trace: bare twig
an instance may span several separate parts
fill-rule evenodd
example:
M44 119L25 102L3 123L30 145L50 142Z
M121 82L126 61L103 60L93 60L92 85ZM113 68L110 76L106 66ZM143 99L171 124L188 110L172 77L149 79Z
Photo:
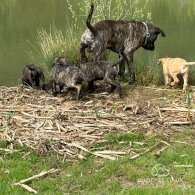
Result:
M174 165L174 167L178 167L189 168L193 168L193 165Z
M59 172L59 169L51 169L47 171L43 171L37 175L35 175L26 179L22 180L17 183L15 183L15 185L27 183L31 182L32 180L39 179L39 178L47 175L50 174L54 173Z
M174 121L172 122L167 122L164 124L173 125L191 125L194 123L191 121Z
M129 158L132 160L137 158L144 154L148 153L149 152L155 148L159 145L163 143L164 144L167 142L161 141L157 143L151 147L145 150L145 151L135 155Z
M190 110L186 108L160 108L160 111L167 111L180 112L187 112ZM195 109L190 109L191 112L195 112Z
M25 184L18 183L17 185L21 186L23 188L29 192L31 192L37 194L38 192L32 188Z

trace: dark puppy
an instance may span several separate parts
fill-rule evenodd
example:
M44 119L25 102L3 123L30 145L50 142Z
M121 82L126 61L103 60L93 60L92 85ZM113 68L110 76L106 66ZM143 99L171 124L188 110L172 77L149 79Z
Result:
M123 59L122 55L120 55L120 59L114 62L102 60L103 61L93 62L81 63L80 66L81 71L82 71L85 76L85 78L84 80L88 82L88 84L89 90L93 91L94 89L94 81L99 80L103 80L107 83L111 85L111 89L110 92L114 91L116 88L121 98L123 96L123 92L120 84L118 80L116 80L116 71L115 66L120 63Z
M84 78L83 74L80 69L76 66L69 65L65 58L63 58L59 57L54 60L53 65L51 70L51 74L53 82L53 86L52 91L53 89L53 95L55 95L56 96L59 91L59 90L61 91L64 86L68 87L69 88L74 88L77 90L77 94L76 98L78 101L81 95L81 84L84 79L82 78ZM60 89L59 88L57 87L60 87Z
M44 80L44 75L42 70L41 69L41 68L34 64L30 64L25 66L22 72L21 79L23 84L29 86L34 87L32 86L40 87L41 89L43 88Z
M91 8L87 18L86 24L88 28L83 34L81 38L80 47L80 57L82 62L87 61L86 55L85 53L85 49L90 49L93 53L94 57L94 61L98 61L105 50L108 49L112 50L114 52L118 53L119 51L123 51L124 59L120 64L120 68L119 73L120 75L124 75L125 67L125 60L127 61L130 78L129 82L134 84L135 78L135 73L133 61L133 54L138 48L143 47L144 49L153 51L155 48L154 43L156 40L158 35L160 34L165 38L165 33L158 27L153 26L152 24L148 24L144 22L135 21L115 20L117 21L111 20L103 20L98 22L91 25L91 20L94 8L94 4L91 4Z

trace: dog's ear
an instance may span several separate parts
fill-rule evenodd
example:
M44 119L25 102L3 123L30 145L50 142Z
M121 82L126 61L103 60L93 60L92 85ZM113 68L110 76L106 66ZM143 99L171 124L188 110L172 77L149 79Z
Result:
M162 37L165 37L166 36L164 31L158 27L155 27L155 31L157 34L161 34Z
M157 62L158 65L162 63L162 59L158 59Z
M59 60L59 57L56 57L53 62L52 65L52 67L57 64L58 64Z

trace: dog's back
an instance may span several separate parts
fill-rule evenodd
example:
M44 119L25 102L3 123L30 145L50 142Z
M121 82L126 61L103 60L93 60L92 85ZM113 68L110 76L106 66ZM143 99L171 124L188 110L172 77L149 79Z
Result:
M96 62L91 62L81 63L79 66L81 70L85 76L85 80L89 81L92 80L100 80L105 79L103 78L107 75L113 74L116 75L116 71L115 66L120 63L123 59L123 57L119 52L120 57L121 58L115 61L111 61L103 60Z
M54 66L53 67L51 70L51 75L53 79L54 79L57 84L60 84L68 86L68 87L77 83L81 83L83 80L83 75L80 69L76 66L69 65L63 66L58 64Z
M164 74L177 74L181 73L182 74L189 70L189 66L187 64L186 60L185 60L181 58L162 58L158 60L160 64L161 62L163 66L163 70Z
M195 63L195 62L185 62L187 61L181 58L162 58L158 60L158 64L162 64L163 66L163 71L165 82L165 86L170 86L168 85L174 86L178 84L179 82L179 80L177 76L178 74L182 74L184 82L183 87L183 91L187 91L186 90L188 86L189 69L189 65L194 65ZM171 82L170 76L174 80Z

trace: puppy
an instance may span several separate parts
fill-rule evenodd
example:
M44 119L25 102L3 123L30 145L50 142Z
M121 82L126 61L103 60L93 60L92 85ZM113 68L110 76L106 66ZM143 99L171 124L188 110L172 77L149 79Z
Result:
M40 87L42 90L44 83L44 75L42 70L41 69L41 68L34 64L30 64L25 66L22 72L21 78L22 82L24 85L34 87L32 86Z
M185 62L187 61L181 58L160 58L162 59L158 59L158 64L162 64L163 66L163 71L165 84L166 88L168 86L174 86L178 84L179 82L179 80L177 76L180 74L182 74L184 82L183 87L183 91L187 91L186 90L188 86L189 69L189 65L194 65L195 63L195 62ZM171 82L171 77L174 80L172 81Z
M59 57L54 60L51 71L51 75L53 84L52 91L53 91L53 95L56 96L60 89L60 92L64 86L68 87L69 88L73 88L77 90L77 94L76 99L79 100L81 96L81 92L82 82L84 80L84 76L81 70L76 66L71 65L67 62L65 58Z
M123 76L125 71L125 61L127 62L129 75L129 83L133 84L135 80L135 73L133 59L133 54L138 48L143 47L144 49L153 51L155 48L154 44L159 34L165 37L164 31L159 28L147 23L138 21L130 20L131 21L125 20L102 20L93 24L91 24L92 15L94 10L94 5L92 2L91 8L86 21L86 24L88 28L82 35L80 43L80 58L82 62L86 62L87 60L85 52L87 49L92 51L94 58L94 62L99 61L102 54L106 49L109 49L116 53L123 51L122 53L124 57L122 62L120 63L119 70L119 75Z
M88 84L89 90L93 91L94 89L94 81L99 80L103 80L107 83L111 85L110 93L111 92L113 92L116 88L118 92L120 97L122 98L123 96L123 92L121 86L119 82L116 78L116 74L115 66L120 63L123 59L123 57L120 53L120 59L114 62L102 60L103 61L93 62L81 63L79 66L84 75L85 75L84 80L88 82Z

